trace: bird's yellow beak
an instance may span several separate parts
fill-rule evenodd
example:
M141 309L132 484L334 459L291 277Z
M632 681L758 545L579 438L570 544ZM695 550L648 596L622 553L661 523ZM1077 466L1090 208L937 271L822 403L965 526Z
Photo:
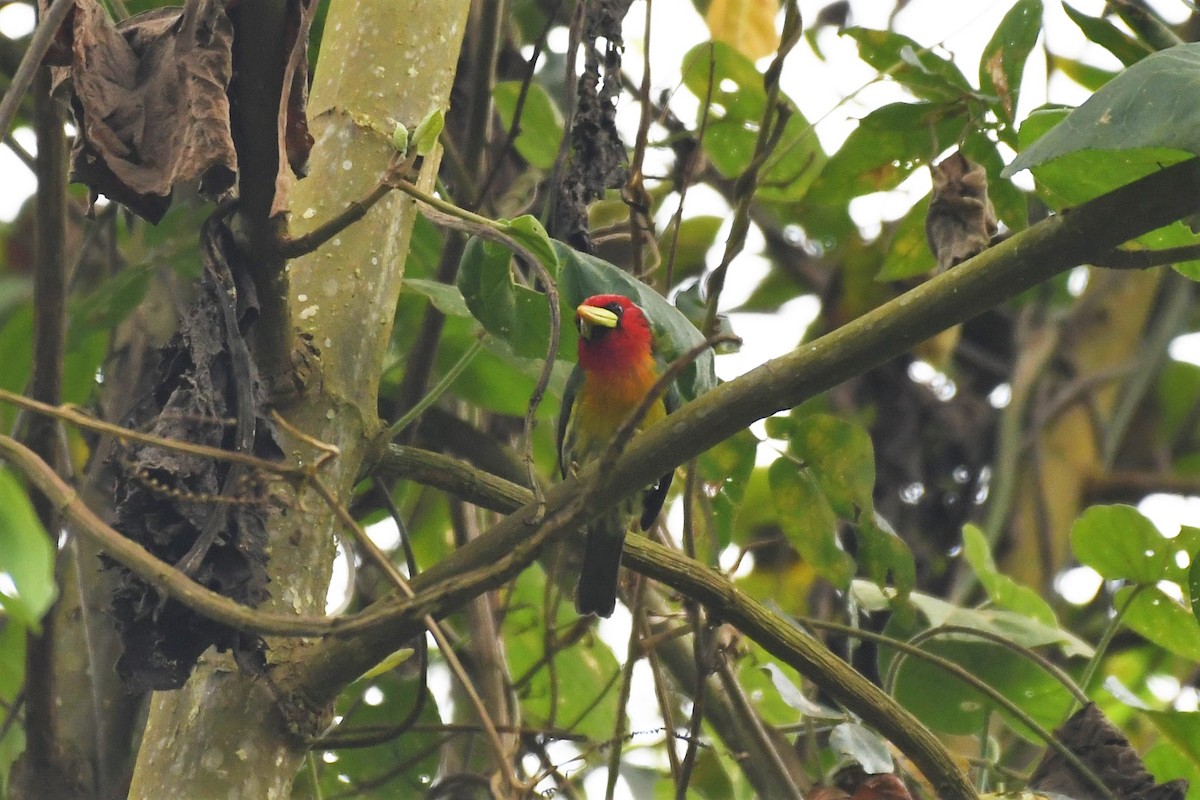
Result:
M576 316L580 334L584 339L590 339L592 330L595 327L614 329L618 326L619 318L615 313L606 308L581 304L576 311Z

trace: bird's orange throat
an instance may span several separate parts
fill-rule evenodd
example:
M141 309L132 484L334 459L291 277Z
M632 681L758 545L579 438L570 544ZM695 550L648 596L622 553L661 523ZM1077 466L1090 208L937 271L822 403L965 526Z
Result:
M579 412L583 418L591 420L592 424L609 429L602 436L610 435L642 400L653 386L658 377L658 365L649 352L632 363L627 362L619 369L585 370L585 386L578 396ZM665 408L660 399L651 409L638 428L647 427L665 416Z

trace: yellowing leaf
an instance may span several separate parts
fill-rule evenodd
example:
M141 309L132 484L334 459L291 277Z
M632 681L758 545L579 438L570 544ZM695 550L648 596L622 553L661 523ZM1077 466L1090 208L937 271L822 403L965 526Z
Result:
M775 18L779 9L778 0L712 0L706 15L706 20L712 39L730 44L753 61L775 53L779 43L779 34L775 26Z

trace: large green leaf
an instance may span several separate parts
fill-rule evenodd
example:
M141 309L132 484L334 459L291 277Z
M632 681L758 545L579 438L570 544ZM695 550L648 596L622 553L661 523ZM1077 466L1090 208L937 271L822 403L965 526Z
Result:
M1200 155L1200 105L1181 100L1192 96L1200 79L1200 43L1188 43L1155 53L1131 66L1101 88L1053 130L1022 151L1005 172L1009 174L1043 164L1068 154L1086 150L1129 150L1147 148L1167 148Z
M846 520L858 521L861 515L873 508L873 493L875 478L875 466L873 449L869 434L862 427L834 416L825 414L814 414L798 420L790 440L790 449L803 461L835 513Z
M860 28L848 28L842 32L857 42L861 58L875 68L903 85L919 98L940 103L952 102L978 96L959 69L953 62L930 51L908 37L891 31Z
M549 170L555 162L563 134L563 126L561 115L545 89L535 82L530 82L527 89L517 135L513 143L516 150L526 161L542 170ZM493 97L497 111L505 128L511 129L522 87L522 81L503 81L497 83L493 90Z
M907 597L915 585L916 579L915 560L909 547L895 532L888 521L876 511L872 511L860 520L856 528L859 543L858 560L867 576L881 587L890 581L901 598Z
M1106 49L1126 66L1134 64L1150 55L1153 51L1149 46L1131 37L1104 18L1092 17L1077 10L1068 3L1063 2L1063 9L1071 20L1078 26L1088 39Z
M1181 541L1165 538L1151 522L1133 507L1124 505L1093 506L1086 510L1072 526L1071 541L1074 554L1080 562L1094 569L1107 580L1127 580L1142 584L1152 584L1158 581L1182 576L1170 571L1177 568L1175 561L1178 552L1190 560L1193 554L1179 548L1190 543L1190 536Z
M1182 605L1156 586L1124 586L1115 593L1113 602L1116 607L1126 609L1122 620L1129 628L1166 650L1194 662L1200 662L1200 622Z
M1149 719L1164 736L1178 747L1180 751L1193 766L1200 767L1200 713L1172 711L1143 711L1142 715Z
M436 728L440 721L437 704L428 689L418 681L417 675L395 671L354 684L339 698L340 730L351 731L357 728L383 728L396 725L406 717L418 702L424 703L412 729L372 747L346 748L324 757L318 752L320 782L325 797L350 790L357 797L379 800L401 796L418 796L424 792L436 774L439 755L437 744L441 737ZM395 772L395 765L408 765L402 772Z
M923 642L922 649L955 663L997 691L1047 730L1062 722L1073 700L1067 689L1032 661L1013 651L990 642L959 638L943 637ZM935 730L950 734L973 735L981 731L988 713L1000 711L1016 732L1032 741L1037 741L1031 730L1003 711L995 701L939 667L913 656L906 656L897 673L894 694L902 705Z
M596 637L585 637L565 649L559 642L551 660L547 661L547 623L564 632L579 619L569 601L554 604L554 619L548 620L544 617L546 580L541 568L525 569L515 582L503 624L504 639L510 668L521 705L522 719L532 726L568 726L575 732L596 740L611 736L615 719L617 688L611 679L621 668L610 650Z
M668 364L704 341L704 337L681 312L655 291L626 272L600 258L579 252L555 240L554 247L560 263L559 290L564 306L564 317L569 319L575 307L592 295L610 293L625 295L634 300L646 313L651 322L657 355ZM684 401L693 399L716 385L713 354L709 349L684 369L677 383Z
M711 100L704 120L703 147L714 167L727 178L735 178L743 173L751 163L766 111L766 94L761 73L746 56L721 41L698 45L684 57L684 83L702 103ZM779 99L787 117L783 129L759 172L757 194L764 200L774 202L791 202L801 198L820 173L826 158L813 126L785 95Z
M838 151L831 156L807 198L814 204L823 203L837 206L856 196L894 189L916 169L926 164L928 158L957 142L968 127L970 118L960 106L949 106L933 103L896 103L876 109L862 119Z
M1083 150L1067 153L1032 168L1040 194L1050 207L1061 210L1073 207L1191 156L1186 151L1164 147L1151 147L1125 150ZM1037 143L1049 136L1056 136L1069 112L1060 108L1046 108L1033 112L1020 127L1019 140L1024 152L1030 152ZM1177 222L1137 238L1137 242L1144 247L1161 248L1181 246L1195 243L1198 239L1183 223ZM1180 272L1194 279L1200 276L1200 262L1191 261L1176 265ZM1016 171L1015 163L1004 170L1006 175Z
M766 109L767 98L762 75L752 61L725 42L711 41L693 47L684 57L682 63L683 84L704 104L707 100L721 118L760 122Z
M991 106L1001 120L1011 125L1015 117L1021 82L1027 59L1037 41L1041 28L1043 9L1042 0L1018 0L1006 14L982 53L979 66L979 78L981 90L984 94L996 97Z
M747 485L754 468L758 441L748 429L743 430L706 451L698 459L699 474L706 487L706 495L716 491L712 498L713 519L719 550L729 545L734 535L735 523L742 508Z
M927 195L920 200L899 220L893 226L881 269L875 278L880 281L900 280L929 272L935 268L936 261L928 246L925 230L925 221L931 196Z
M0 574L7 575L12 583L11 587L0 589L0 604L9 615L26 627L36 630L40 629L40 620L58 593L54 578L55 547L33 508L26 491L9 470L0 467Z
M550 334L550 314L546 295L515 283L511 269L512 253L503 246L476 238L468 243L462 257L458 277L458 286L471 312L487 331L509 343L518 356L526 358L545 357Z
M963 527L963 555L975 572L989 599L996 607L1024 614L1046 625L1057 626L1057 620L1051 607L1038 593L1028 587L1019 585L1011 578L998 571L983 532L976 525L968 524Z
M840 547L837 537L837 517L821 490L807 471L789 460L781 458L771 464L767 473L780 526L790 542L808 564L837 588L844 590L854 575L854 560Z

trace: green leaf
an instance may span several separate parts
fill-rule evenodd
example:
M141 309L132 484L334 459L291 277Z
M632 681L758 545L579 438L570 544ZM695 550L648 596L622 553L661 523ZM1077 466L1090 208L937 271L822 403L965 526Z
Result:
M412 133L410 143L418 155L427 156L432 153L444 127L445 119L445 111L440 107L429 112L421 121Z
M790 542L809 565L836 587L843 590L848 587L855 570L854 560L841 548L836 535L837 518L817 484L808 473L789 460L781 458L772 463L768 469L768 478L780 526Z
M894 189L916 169L926 164L929 157L958 141L969 122L969 117L961 107L926 103L896 103L876 109L862 119L838 151L832 155L806 198L809 204L844 205L848 199L870 193Z
M1187 609L1156 586L1124 586L1114 594L1114 607L1127 607L1122 620L1126 625L1143 637L1170 652L1193 661L1200 661L1200 623ZM1136 594L1130 601L1130 596L1135 590Z
M982 53L979 66L980 91L997 99L991 106L999 118L1011 126L1015 118L1021 82L1027 60L1040 34L1043 11L1042 0L1018 0L1006 14Z
M1130 67L1102 87L1053 130L1022 151L1005 172L1009 175L1081 150L1127 150L1149 148L1167 148L1200 155L1200 107L1178 100L1191 94L1200 78L1200 43L1189 43L1154 53Z
M410 133L407 128L401 123L397 122L391 135L391 143L401 158L404 158L408 152Z
M1200 713L1173 711L1143 711L1142 715L1151 721L1160 733L1178 748L1179 753L1185 757L1193 766L1200 766ZM1166 780L1162 776L1158 776L1160 780Z
M1107 20L1102 18L1092 17L1077 10L1069 4L1064 2L1063 8L1067 15L1081 30L1088 39L1106 49L1126 66L1132 65L1150 55L1153 51L1149 46L1129 36Z
M829 720L844 720L847 716L844 712L836 710L809 699L802 692L779 666L773 663L762 664L761 670L769 675L773 684L781 699L789 706L800 713L802 718Z
M928 594L913 592L907 600L928 622L928 628L949 625L965 627L986 631L1004 637L1025 647L1057 645L1067 657L1091 657L1095 649L1073 634L1054 625L1047 625L1023 614L1005 610L964 608ZM851 586L854 598L864 610L876 612L890 610L894 602L894 593L885 591L873 583L856 579Z
M915 563L911 550L878 512L873 511L862 519L856 528L859 539L858 560L866 573L877 585L882 586L890 580L901 598L906 597L911 591L916 583Z
M511 267L511 253L503 246L474 238L465 247L459 269L458 286L470 311L488 332L509 343L518 356L526 358L545 358L550 331L550 315L546 296L514 282Z
M11 594L6 590L0 591L0 605L16 620L31 630L40 630L40 621L57 595L54 573L55 547L34 510L25 490L8 469L0 468L0 574L8 574L16 593Z
M789 203L802 199L815 181L827 162L827 157L816 135L814 126L789 102L788 116L778 140L768 156L760 173L756 196L767 202Z
M461 292L456 286L426 279L413 279L405 278L402 287L403 291L418 294L427 298L439 311L448 316L471 318L472 314L465 301Z
M434 697L415 675L402 677L401 671L393 671L367 682L355 683L338 698L338 713L343 716L339 725L344 731L369 726L393 726L408 715L418 702L424 702L415 725L398 736L373 747L345 748L337 751L337 761L329 764L317 758L320 781L324 796L349 791L357 797L381 800L402 796L418 796L424 792L437 772L440 715ZM397 773L395 766L407 765L403 771Z
M406 662L413 656L415 651L410 647L405 647L395 651L365 673L356 680L359 681L370 680L381 676L387 673Z
M754 468L758 441L748 429L743 430L706 451L698 459L699 474L708 491L716 490L716 495L712 498L714 520L719 547L723 550L732 540L738 515L741 510L747 485Z
M877 70L897 81L919 98L939 103L948 103L978 96L954 63L929 51L910 38L891 31L860 28L847 28L842 33L854 39L858 45L860 57Z
M831 415L813 414L798 421L790 441L790 450L803 461L835 513L847 520L858 521L863 514L873 509L873 492L875 480L875 465L872 443L866 430L859 426Z
M709 215L698 215L683 219L679 224L679 236L675 236L675 219L668 225L658 239L658 245L665 261L670 258L672 246L675 248L672 272L673 282L677 283L681 280L702 273L706 267L707 254L715 244L717 234L725 221L724 217Z
M624 271L599 258L579 252L555 240L553 245L562 266L559 278L559 290L566 312L573 314L575 308L587 298L597 294L612 293L624 295L634 300L646 313L651 323L657 355L665 362L670 363L704 341L704 337L681 312L655 291ZM684 400L689 401L716 386L713 354L709 349L682 371L677 385Z
M552 712L558 724L571 727L577 733L598 740L611 735L615 719L617 687L611 680L621 669L611 651L596 637L585 637L566 648L558 641L553 663L553 675L546 660L547 622L563 632L578 620L570 601L555 603L553 620L544 619L546 579L540 567L523 570L515 582L503 624L504 639L511 673L521 705L522 719L532 726L550 725ZM569 682L563 683L564 676L569 676Z
M1094 92L1107 83L1119 73L1104 69L1072 59L1056 56L1051 58L1050 62L1052 69L1059 71L1090 92Z
M517 135L513 144L518 153L533 166L548 171L554 165L563 135L563 123L561 115L545 89L538 83L530 82L527 89ZM506 130L511 129L523 83L519 81L500 81L493 87L493 98L496 109Z
M734 796L734 786L729 774L715 751L710 748L706 748L697 756L693 776L695 782L691 785L689 794L693 793L701 800L726 800Z
M1192 800L1195 800L1195 790L1200 788L1200 763L1184 754L1184 745L1178 744L1172 739L1172 741L1161 741L1151 747L1143 756L1143 762L1146 768L1154 777L1157 782L1164 783L1178 779L1188 780L1193 789L1190 793ZM1184 712L1169 712L1171 716L1184 716ZM1197 717L1193 713L1187 716Z
M1083 564L1091 567L1107 580L1127 580L1142 584L1152 584L1165 578L1168 566L1173 562L1175 549L1150 521L1133 507L1124 505L1093 506L1086 510L1074 524L1071 533L1072 549L1077 559Z
M757 133L749 120L736 119L710 119L704 130L702 143L705 151L714 167L726 178L735 178L746 170L752 159L757 138Z
M930 272L937 264L928 245L925 232L925 221L931 196L927 195L913 206L895 225L891 232L882 267L876 277L877 281L890 281L901 280Z
M1011 578L998 571L982 530L972 524L963 526L963 554L979 579L991 602L998 607L1026 615L1046 625L1057 626L1057 620L1051 607L1039 594L1028 587L1019 585Z
M553 275L557 272L558 260L548 233L537 218L528 213L509 221L502 221L502 225L505 231L533 254L549 272Z
M714 41L694 46L684 57L682 63L683 84L697 97L702 105L709 99L718 118L758 122L762 120L766 107L767 98L762 75L751 60L726 43Z
M1016 652L989 642L946 636L926 641L921 646L926 651L955 663L996 690L1044 728L1052 729L1062 721L1073 700L1066 688L1034 663ZM906 656L897 673L894 694L896 700L929 726L943 733L974 736L981 730L989 711L999 711L1018 734L1031 741L1042 742L1030 730L1003 711L993 700L935 665L911 656Z
M1130 150L1103 151L1089 150L1069 153L1033 168L1040 196L1053 208L1062 209L1073 207L1189 157L1184 151L1166 148L1145 148ZM1021 147L1032 149L1032 144L1061 129L1055 126L1068 115L1064 109L1048 108L1033 112L1022 125L1019 136ZM1137 241L1142 247L1163 248L1194 244L1197 239L1181 221L1138 237ZM1181 273L1192 279L1200 278L1200 262L1190 261L1175 266ZM1005 174L1012 174L1012 166L1005 169Z

